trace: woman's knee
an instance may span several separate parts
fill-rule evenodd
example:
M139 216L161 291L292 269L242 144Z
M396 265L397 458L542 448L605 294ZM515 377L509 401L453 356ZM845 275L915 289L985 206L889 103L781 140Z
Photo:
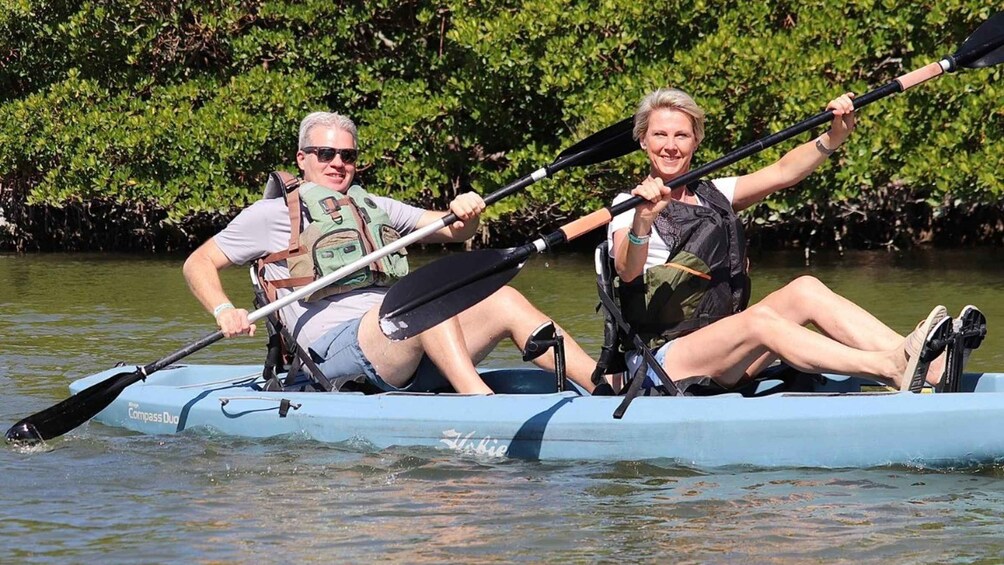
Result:
M793 323L804 325L811 322L814 318L816 308L822 303L826 303L833 293L829 288L816 277L805 275L797 278L772 293L763 302L767 303L785 318Z
M824 283L814 276L808 275L802 275L788 283L785 288L789 293L794 295L792 299L802 301L811 301L820 298L823 294L833 293Z
M750 335L754 337L756 342L763 344L769 343L773 337L777 335L785 321L784 317L772 307L762 303L758 303L741 313L746 332Z

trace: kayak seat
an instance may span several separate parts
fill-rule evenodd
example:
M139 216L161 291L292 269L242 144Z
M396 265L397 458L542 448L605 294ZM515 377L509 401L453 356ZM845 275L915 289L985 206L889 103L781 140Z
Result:
M265 324L268 337L266 355L263 368L264 390L278 391L299 386L304 390L328 391L337 390L313 361L309 353L300 348L288 330L281 321L277 313L272 313L265 318ZM254 303L256 308L261 309L270 302L261 281L263 270L260 261L250 266L250 275L254 292ZM296 385L300 376L306 376L309 382L304 385ZM280 380L279 375L285 373L285 379Z
M620 306L620 300L615 283L616 273L613 260L608 253L608 243L605 239L595 249L594 261L597 277L597 289L600 301L596 309L604 314L603 344L592 377L592 383L598 384L604 381L604 375L626 374L626 381L631 380L625 358L627 352L647 347L624 319ZM709 396L726 393L736 393L746 396L761 396L782 392L810 392L825 378L819 375L803 373L783 363L779 363L762 372L753 380L741 383L736 388L726 389L707 376L695 376L679 380L674 383L677 390L669 390L662 383L642 394L637 387L630 387L627 381L624 385L624 391L635 390L634 394L674 396ZM648 350L643 356L642 366L637 369L637 374L644 375L646 366L651 364L656 372L666 375Z

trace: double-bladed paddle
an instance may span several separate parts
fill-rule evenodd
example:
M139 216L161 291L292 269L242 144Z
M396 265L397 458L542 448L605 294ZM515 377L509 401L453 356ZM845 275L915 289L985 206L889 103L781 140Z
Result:
M145 379L149 375L223 338L223 331L218 331L148 365L114 375L85 389L65 400L19 421L6 432L7 441L33 443L62 435L87 421L109 405L125 387ZM485 197L486 204L491 204L563 169L574 166L588 166L628 154L639 147L631 139L632 120L625 119L596 133L566 149L551 163ZM282 308L348 276L389 254L426 237L460 219L452 212L439 220L337 270L249 314L251 323L266 317Z
M385 297L380 310L380 330L391 339L400 340L414 336L456 315L491 295L515 276L529 257L576 238L610 222L613 217L635 207L645 201L639 197L633 197L627 201L599 210L572 222L541 238L517 248L481 250L449 256L424 266L395 284ZM893 94L899 93L926 81L961 68L982 68L1004 62L1004 12L999 12L985 22L969 36L955 54L898 77L892 81L853 100L856 109ZM670 187L683 186L742 159L832 120L833 112L828 110L802 122L749 144L673 180Z

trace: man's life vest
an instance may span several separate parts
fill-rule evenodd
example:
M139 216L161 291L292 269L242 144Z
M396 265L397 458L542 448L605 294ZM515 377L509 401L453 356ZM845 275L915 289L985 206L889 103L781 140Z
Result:
M277 192L282 192L289 210L291 229L289 247L285 250L268 255L259 260L258 274L273 301L276 288L295 288L307 285L399 239L401 234L391 225L389 216L362 187L353 184L345 194L311 182L304 182L287 175L280 177L284 191L277 191L271 179L265 197L275 197ZM308 296L304 301L311 302L329 296L368 286L388 286L409 273L406 250L400 249ZM290 278L264 281L263 265L283 260L287 262ZM301 214L307 218L308 222L301 230Z
M667 341L686 334L742 310L749 304L750 280L747 273L746 246L744 227L727 199L711 182L703 180L687 187L706 205L692 205L674 201L655 219L654 229L667 244L670 258L665 264L648 268L643 275L628 283L617 280L623 313L626 320L650 347L658 347Z

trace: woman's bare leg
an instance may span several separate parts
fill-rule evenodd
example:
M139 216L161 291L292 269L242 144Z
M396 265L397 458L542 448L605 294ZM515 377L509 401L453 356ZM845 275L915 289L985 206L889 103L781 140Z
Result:
M783 318L802 326L812 323L821 333L834 340L853 348L868 351L887 351L901 346L905 338L890 328L858 305L834 292L822 282L811 276L801 276L766 297L758 303L769 306Z
M804 327L783 317L772 308L762 303L758 303L744 312L731 316L674 341L666 356L665 367L670 376L677 379L700 375L711 376L724 386L729 387L739 381L754 364L776 355L797 369L807 372L832 372L877 378L898 386L907 363L901 345L886 351L866 351L853 348Z
M866 351L887 351L901 346L905 338L874 317L871 313L833 291L813 276L801 276L758 302L771 307L781 316L800 325L812 324L823 334L847 346ZM941 355L930 364L927 379L932 385L939 381L944 370L945 355Z

